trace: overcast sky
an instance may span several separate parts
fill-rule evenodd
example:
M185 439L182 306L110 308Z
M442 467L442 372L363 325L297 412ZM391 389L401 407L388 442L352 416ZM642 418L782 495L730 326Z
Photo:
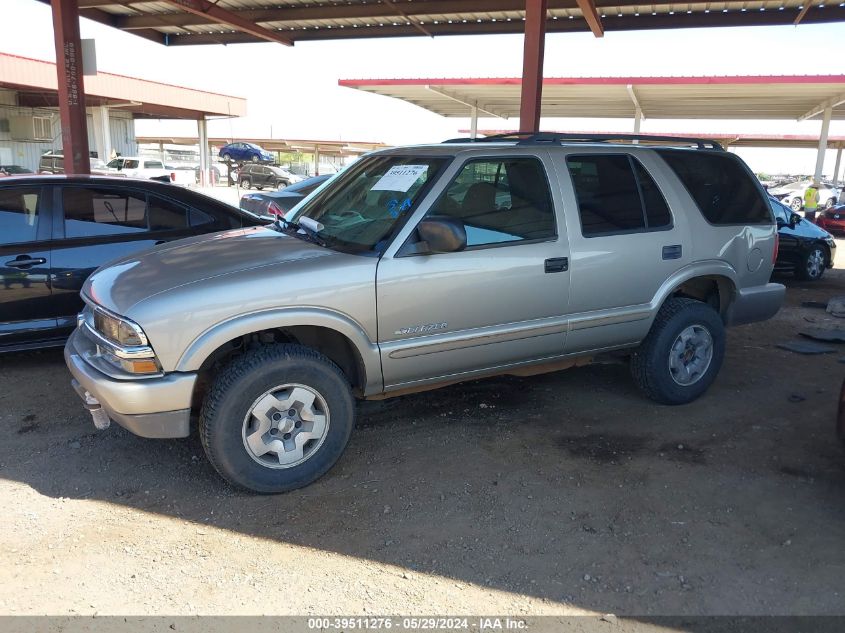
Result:
M84 19L81 23L82 38L96 38L98 69L247 98L249 116L237 120L212 122L208 128L211 135L306 138L378 141L395 144L441 141L468 127L469 119L447 119L404 102L337 86L338 78L468 77L520 76L522 68L522 35L444 36L298 43L293 48L273 43L168 48ZM751 74L845 74L845 23L824 25L628 32L609 32L601 40L585 34L548 34L544 75L554 76L746 75ZM2 0L3 19L0 23L0 51L55 61L50 6L34 0ZM820 122L644 120L642 132L819 134ZM813 172L815 150L740 149L740 153L755 171ZM632 131L632 120L542 119L544 129ZM139 120L137 134L196 134L195 123ZM479 119L479 129L516 129L517 120ZM845 135L845 122L831 124L831 135ZM825 173L832 174L835 151L829 150Z

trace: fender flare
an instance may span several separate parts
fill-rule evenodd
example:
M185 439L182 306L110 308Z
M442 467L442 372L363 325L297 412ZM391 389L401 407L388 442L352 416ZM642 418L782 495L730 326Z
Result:
M660 308L674 290L685 282L700 277L720 277L725 278L731 283L733 296L721 300L727 300L727 304L721 311L721 317L725 319L738 288L736 270L726 262L718 260L706 260L693 263L675 272L661 284L651 303L651 316L649 323L649 328Z
M362 386L365 394L375 393L383 391L383 382L378 344L372 342L361 325L346 315L322 308L297 307L274 309L240 315L229 320L216 324L196 337L178 359L174 370L178 372L194 372L199 370L205 360L215 351L228 342L245 335L260 331L287 327L306 326L323 327L337 332L347 338L358 354L363 364L366 376L366 384Z

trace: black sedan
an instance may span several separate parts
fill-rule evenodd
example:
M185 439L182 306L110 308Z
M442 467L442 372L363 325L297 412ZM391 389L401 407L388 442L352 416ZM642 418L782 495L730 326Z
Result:
M76 314L83 308L79 292L85 280L96 268L117 257L158 244L194 235L263 224L258 218L214 199L181 187L146 180L100 177L31 176L0 178L0 344L0 352L61 344L76 325Z
M252 193L243 195L240 201L241 209L259 216L265 219L273 220L277 216L285 213L330 178L332 175L322 175L309 178L289 186L279 191L264 193Z
M837 245L831 234L792 211L789 207L770 197L770 201L778 227L779 247L775 268L776 272L793 272L800 279L814 281L821 278L826 268L832 268Z

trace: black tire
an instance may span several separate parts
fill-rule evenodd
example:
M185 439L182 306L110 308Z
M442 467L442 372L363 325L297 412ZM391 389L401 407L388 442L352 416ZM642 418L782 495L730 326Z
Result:
M805 253L801 257L798 264L795 269L795 276L799 279L806 281L818 281L823 275L829 258L826 250L822 245L815 244ZM820 260L821 264L817 264Z
M789 205L791 209L795 212L800 212L803 207L803 203L801 198L796 197L791 201Z
M276 184L276 189L280 190L286 188L288 185L287 181L279 180Z
M256 185L256 189L260 191L263 190L264 187L262 186Z
M631 372L637 386L651 399L661 404L676 405L688 403L700 397L709 387L715 379L723 362L725 346L725 329L720 315L710 306L694 299L674 297L667 300L660 309L648 334L631 358ZM697 380L687 385L681 384L674 378L669 366L670 352L679 335L686 329L694 326L705 329L711 338L712 352L709 364Z
M825 203L823 208L828 209L832 207L836 204L836 199L834 198L829 198Z
M201 440L207 457L219 474L232 484L262 494L282 493L308 485L323 475L336 463L348 443L355 421L355 407L348 381L340 369L326 357L312 349L292 344L274 344L255 349L235 359L221 372L212 385L201 409L199 426ZM292 383L305 386L319 393L327 405L328 426L321 444L301 463L285 468L272 468L261 464L247 451L243 434L245 418L256 400L274 387Z
M249 178L244 178L240 180L240 186L246 189L250 189L251 187L251 182Z
M231 155L227 153L224 153L222 157L223 161L229 163L227 162L231 162Z

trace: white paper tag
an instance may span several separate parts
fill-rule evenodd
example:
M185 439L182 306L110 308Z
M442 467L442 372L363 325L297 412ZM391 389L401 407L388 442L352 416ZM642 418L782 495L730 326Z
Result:
M407 192L417 180L422 175L427 171L428 165L398 165L390 168L371 189L373 191L381 190Z

